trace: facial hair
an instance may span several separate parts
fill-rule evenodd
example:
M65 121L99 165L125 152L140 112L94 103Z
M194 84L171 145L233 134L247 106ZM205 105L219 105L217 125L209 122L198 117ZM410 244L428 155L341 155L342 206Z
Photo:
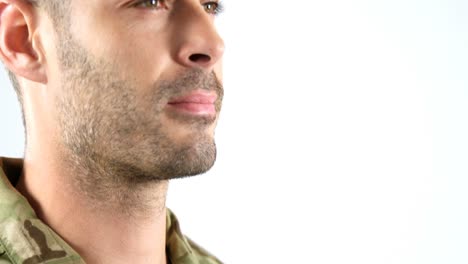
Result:
M215 106L219 114L224 89L213 72L207 73L200 69L193 69L180 72L175 78L159 80L150 87L140 87L130 78L125 78L118 66L102 58L97 58L93 56L67 33L63 32L57 44L58 55L63 76L60 89L56 96L60 143L62 148L64 161L75 174L74 181L83 192L98 199L103 199L103 195L131 188L138 188L145 184L204 173L212 167L216 158L216 147L213 137L207 131L208 127L213 126L217 117L203 118L180 114L169 115L163 111L169 99L189 92L196 88L216 92L218 96ZM172 136L163 119L171 120L170 124L189 131L187 137L176 141Z

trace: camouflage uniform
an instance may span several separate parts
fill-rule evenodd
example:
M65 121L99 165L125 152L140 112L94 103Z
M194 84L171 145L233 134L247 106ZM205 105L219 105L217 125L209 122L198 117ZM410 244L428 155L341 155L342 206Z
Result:
M38 218L26 199L12 186L12 183L16 183L21 172L22 160L0 159L0 264L12 263L19 264L49 263L60 264L85 263L79 255L68 245L49 227ZM167 264L218 264L222 262L208 253L182 234L177 220L174 214L169 210L167 210L166 245Z

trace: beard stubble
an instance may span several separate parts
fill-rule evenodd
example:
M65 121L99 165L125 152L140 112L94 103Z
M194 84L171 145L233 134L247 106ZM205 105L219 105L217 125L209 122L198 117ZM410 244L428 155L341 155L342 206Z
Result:
M120 199L127 199L126 191L134 191L148 184L204 173L212 167L216 158L216 147L213 137L205 130L215 122L215 118L195 118L188 116L166 115L164 108L169 98L183 94L197 88L217 92L216 109L219 114L223 95L223 87L213 72L208 74L200 69L192 69L181 73L174 79L159 80L150 87L142 90L150 92L145 96L141 96L141 87L137 87L132 81L121 78L116 65L94 57L74 40L68 33L63 33L57 47L62 70L62 87L56 97L60 140L62 146L64 162L74 174L73 182L77 184L79 189L92 198L100 200L119 193ZM190 136L180 140L173 139L162 121L163 117L173 120L172 125L178 124L181 129L188 129Z

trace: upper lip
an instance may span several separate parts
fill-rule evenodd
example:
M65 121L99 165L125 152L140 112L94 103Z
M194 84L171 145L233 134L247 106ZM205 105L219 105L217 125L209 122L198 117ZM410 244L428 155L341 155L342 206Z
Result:
M215 92L197 90L181 96L170 99L168 103L171 104L191 103L200 104L213 104L217 101L217 96Z

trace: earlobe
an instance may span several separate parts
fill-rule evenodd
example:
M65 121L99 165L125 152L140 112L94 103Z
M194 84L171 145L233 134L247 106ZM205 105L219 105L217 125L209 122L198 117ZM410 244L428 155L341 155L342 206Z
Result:
M17 75L34 82L46 83L47 79L43 64L32 42L32 32L34 32L34 20L32 6L23 1L9 0L0 0L0 56L4 64L9 70Z

